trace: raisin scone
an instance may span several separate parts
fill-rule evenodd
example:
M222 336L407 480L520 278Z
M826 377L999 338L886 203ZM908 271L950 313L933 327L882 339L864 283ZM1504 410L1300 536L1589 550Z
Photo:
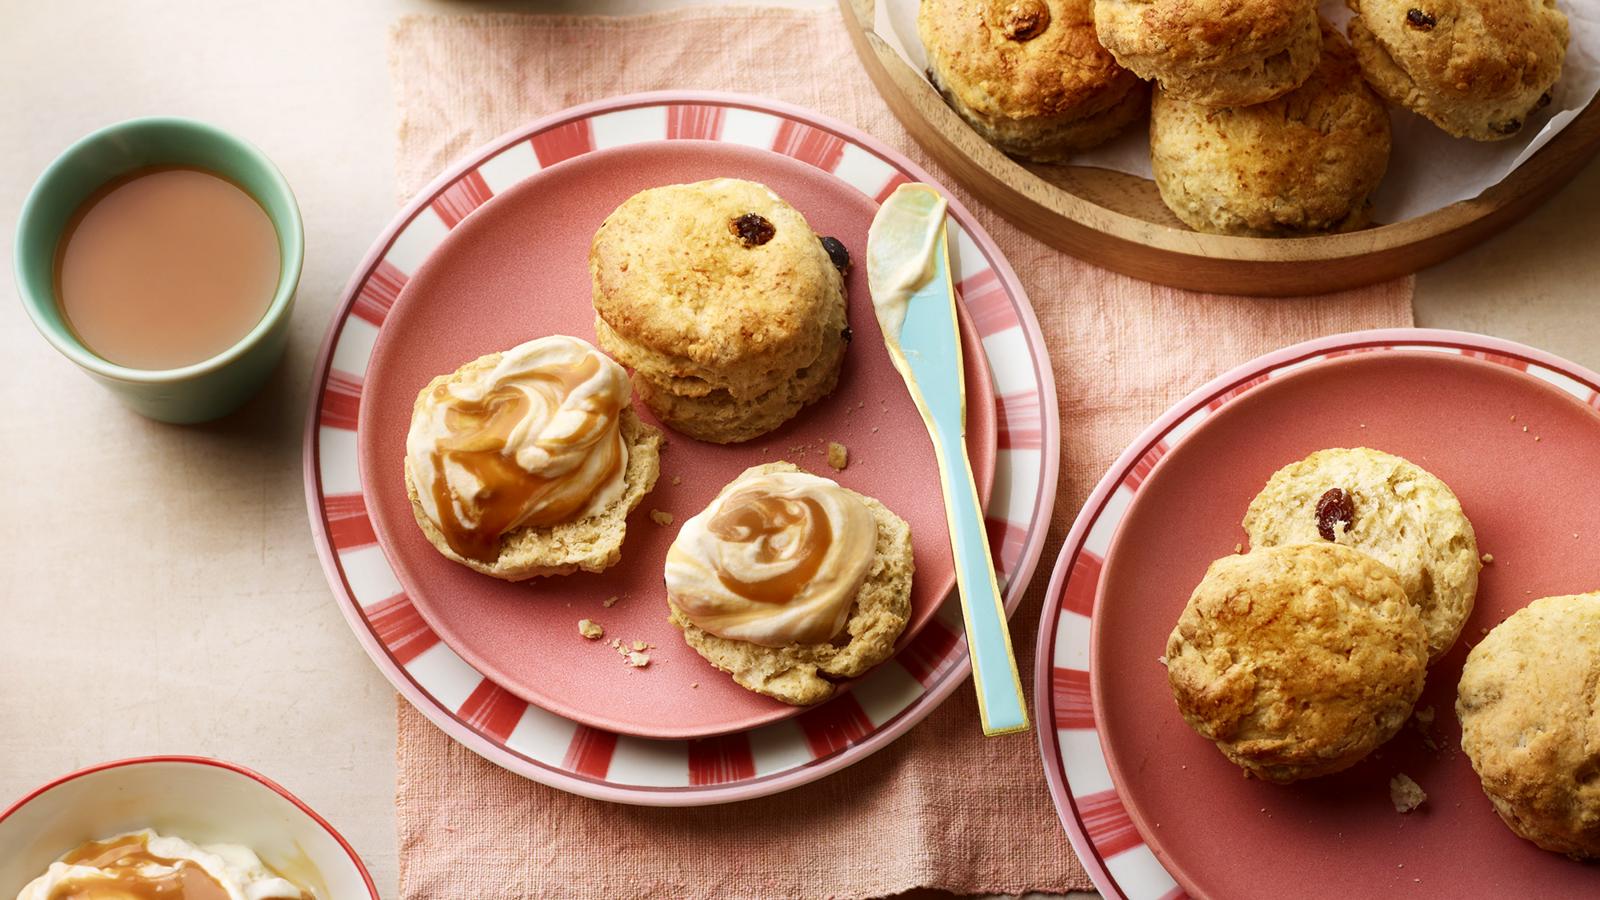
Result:
M1435 661L1451 649L1473 609L1482 565L1474 530L1457 497L1442 480L1404 458L1368 448L1322 450L1277 471L1250 505L1243 523L1253 548L1322 541L1348 546L1373 556L1396 571L1427 630L1430 659Z

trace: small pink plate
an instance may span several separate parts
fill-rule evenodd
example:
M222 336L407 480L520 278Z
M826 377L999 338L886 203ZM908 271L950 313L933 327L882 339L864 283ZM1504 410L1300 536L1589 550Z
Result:
M1179 887L1193 897L1574 896L1594 892L1595 871L1518 839L1499 822L1460 747L1454 692L1466 654L1486 630L1537 597L1600 588L1600 427L1594 374L1528 348L1479 336L1417 330L1345 335L1282 351L1229 374L1168 413L1117 465L1086 511L1089 531L1069 537L1070 567L1058 573L1051 647L1051 705L1058 732L1045 754L1075 774L1056 798L1092 868L1112 884L1111 896L1160 897ZM1249 502L1274 470L1319 448L1367 446L1403 455L1438 475L1455 490L1493 562L1483 570L1476 608L1455 648L1431 670L1419 708L1435 711L1431 729L1409 728L1348 772L1288 787L1249 780L1183 723L1157 659L1187 598L1210 562L1247 542L1239 523ZM1388 779L1402 772L1418 781L1430 796L1425 806L1405 816L1394 812L1388 793ZM1086 638L1089 657L1086 690L1065 647ZM1087 637L1069 617L1073 609L1091 614ZM1098 749L1078 737L1088 725L1098 733ZM1110 775L1093 791L1093 769Z
M703 509L722 487L749 466L784 459L878 498L911 524L917 572L905 642L926 624L955 584L932 443L877 331L863 265L854 266L848 279L850 316L856 331L836 392L772 434L734 447L703 443L669 431L660 480L629 520L622 562L606 571L511 584L483 576L444 558L425 540L413 517L401 474L405 438L416 394L430 379L478 356L547 334L568 334L594 341L587 254L591 238L603 219L631 194L649 187L734 175L766 184L798 208L820 234L838 237L859 263L877 203L824 171L770 151L724 143L679 140L636 144L588 153L527 178L471 213L443 240L408 282L385 321L369 362L358 430L362 485L378 539L412 603L434 631L466 661L520 698L593 728L653 738L702 737L743 730L795 715L801 710L744 690L700 658L667 621L661 573L666 551L683 520ZM969 399L968 448L986 502L994 470L996 427L990 374L969 321L965 353ZM649 644L647 669L631 668L609 642ZM849 468L835 473L824 461L830 440L849 447ZM577 633L580 618L602 625L606 638L590 642ZM656 525L651 510L670 512L674 525Z

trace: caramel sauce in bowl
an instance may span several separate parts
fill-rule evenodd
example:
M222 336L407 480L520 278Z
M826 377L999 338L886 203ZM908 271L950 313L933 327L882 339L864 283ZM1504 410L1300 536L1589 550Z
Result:
M151 854L144 836L127 835L110 841L87 843L64 856L61 862L98 868L111 877L79 880L61 885L51 892L49 900L231 900L227 890L202 868L189 860L167 859ZM171 870L159 875L146 875L141 872L152 865Z

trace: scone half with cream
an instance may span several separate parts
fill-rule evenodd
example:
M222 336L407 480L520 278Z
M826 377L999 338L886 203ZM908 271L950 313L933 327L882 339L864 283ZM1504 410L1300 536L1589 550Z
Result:
M855 677L889 658L912 613L910 598L914 568L909 524L879 502L784 461L751 467L723 489L705 510L685 522L668 552L665 573L670 619L699 654L745 689L794 705L812 705L833 696L836 680Z
M488 354L430 382L418 395L409 429L404 466L407 489L417 524L442 555L484 574L513 582L540 576L602 571L620 560L627 516L654 486L660 467L661 432L642 421L630 406L631 388L626 370L581 339L558 335L532 340L503 352Z

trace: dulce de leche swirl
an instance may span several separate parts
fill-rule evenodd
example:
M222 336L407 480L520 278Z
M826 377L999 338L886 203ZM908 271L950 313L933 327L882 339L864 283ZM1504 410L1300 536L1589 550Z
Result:
M458 555L490 564L499 558L501 536L523 526L551 526L599 513L623 494L628 451L619 427L620 413L629 402L631 387L625 370L581 339L560 335L536 339L505 351L492 368L469 367L423 392L414 411L407 440L406 467L422 508Z
M772 647L829 641L845 627L853 601L874 560L877 532L876 517L862 501L831 480L799 471L746 474L727 486L706 509L686 522L668 552L664 574L669 598L694 624L717 636Z

